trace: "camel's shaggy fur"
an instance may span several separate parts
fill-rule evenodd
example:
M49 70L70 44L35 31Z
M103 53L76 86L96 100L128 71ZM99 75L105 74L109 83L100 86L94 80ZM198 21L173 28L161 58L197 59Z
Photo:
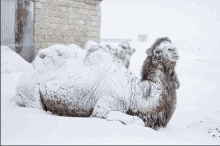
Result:
M173 114L176 106L176 94L175 81L173 81L172 76L167 76L167 73L163 65L167 68L170 64L175 63L178 59L178 57L174 58L169 56L166 50L166 45L170 48L170 44L163 45L161 42L159 49L165 52L157 56L158 61L160 56L162 58L161 65L154 66L153 75L148 80L148 72L146 79L139 80L136 76L131 73L129 69L126 69L119 58L112 54L107 52L105 47L101 47L98 45L88 46L88 50L82 50L72 47L72 48L62 45L54 45L44 49L40 50L33 63L35 69L31 72L26 72L22 77L16 89L16 101L20 106L33 107L51 111L53 114L57 114L61 116L88 117L88 116L120 121L125 124L135 123L156 129L166 126Z

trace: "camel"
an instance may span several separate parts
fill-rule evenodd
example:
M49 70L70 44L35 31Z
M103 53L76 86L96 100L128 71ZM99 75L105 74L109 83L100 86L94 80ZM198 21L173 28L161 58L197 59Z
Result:
M129 69L125 68L122 62L119 58L105 50L106 48L99 45L95 45L89 46L84 57L78 57L80 49L70 49L70 47L62 45L53 45L47 48L40 50L33 63L34 69L30 72L26 72L21 78L17 86L15 100L17 104L23 107L29 107L38 108L51 112L60 116L83 117L93 117L105 119L111 121L119 121L124 124L137 124L155 129L156 130L167 125L175 111L177 98L176 93L179 84L175 70L176 63L179 58L176 47L171 42L169 38L165 37L156 40L152 47L147 50L148 55L145 60L142 69L142 80L138 79Z

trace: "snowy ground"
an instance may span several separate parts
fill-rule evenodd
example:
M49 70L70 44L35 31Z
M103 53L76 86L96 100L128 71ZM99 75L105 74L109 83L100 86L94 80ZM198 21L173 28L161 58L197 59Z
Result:
M31 64L25 60L19 55L10 48L6 46L1 46L1 73L6 73L19 72L23 72L29 70L33 68Z
M173 41L177 46L179 50L180 59L177 65L177 71L178 77L181 83L181 86L177 93L178 102L176 111L168 126L157 131L136 125L124 125L119 122L107 121L102 119L92 118L85 118L63 117L57 116L39 109L18 107L14 102L15 88L23 72L17 72L1 74L1 123L2 131L1 143L4 144L86 144L208 144L220 144L220 97L218 93L220 86L220 80L219 76L220 72L220 41L186 40ZM146 56L145 51L152 43L142 43L132 42L131 44L137 49L131 58L131 64L130 68L136 75L140 77L140 70L143 62Z

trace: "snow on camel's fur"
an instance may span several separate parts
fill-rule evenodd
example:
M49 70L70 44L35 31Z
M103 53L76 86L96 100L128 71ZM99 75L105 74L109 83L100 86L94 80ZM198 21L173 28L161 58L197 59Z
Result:
M116 120L126 124L135 123L156 129L166 126L173 114L176 106L176 82L171 79L174 76L167 76L166 71L167 66L176 62L178 59L176 48L167 39L161 38L157 40L164 40L159 43L156 48L150 48L152 59L156 56L157 60L162 60L157 66L154 64L154 69L151 75L151 80L144 79L140 80L127 69L123 65L120 59L110 53L106 52L104 48L98 45L90 46L86 53L85 57L81 57L79 54L80 49L69 49L71 48L63 45L53 45L45 49L40 50L33 63L35 69L31 72L26 72L22 77L16 89L16 101L18 105L26 107L33 107L43 109L45 110L61 116L86 117L94 117L103 118L109 120Z
M131 47L129 43L127 42L123 42L119 44L118 47L111 46L110 44L106 44L106 46L104 48L105 51L114 55L120 59L125 67L128 69L130 65L130 58L135 51L135 48ZM96 45L98 44L92 41L88 41L83 49L86 50L88 50L92 45Z

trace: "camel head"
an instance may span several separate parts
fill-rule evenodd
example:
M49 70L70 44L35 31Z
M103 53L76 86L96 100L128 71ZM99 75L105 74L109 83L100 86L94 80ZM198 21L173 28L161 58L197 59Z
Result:
M176 47L172 44L171 40L167 37L160 37L162 38L158 38L151 47L146 50L146 54L148 55L142 67L142 81L145 80L151 80L152 76L153 75L155 70L159 68L164 71L167 75L169 77L174 81L177 83L177 88L179 88L180 84L177 78L177 76L175 72L175 69L176 63L179 58L178 52Z

